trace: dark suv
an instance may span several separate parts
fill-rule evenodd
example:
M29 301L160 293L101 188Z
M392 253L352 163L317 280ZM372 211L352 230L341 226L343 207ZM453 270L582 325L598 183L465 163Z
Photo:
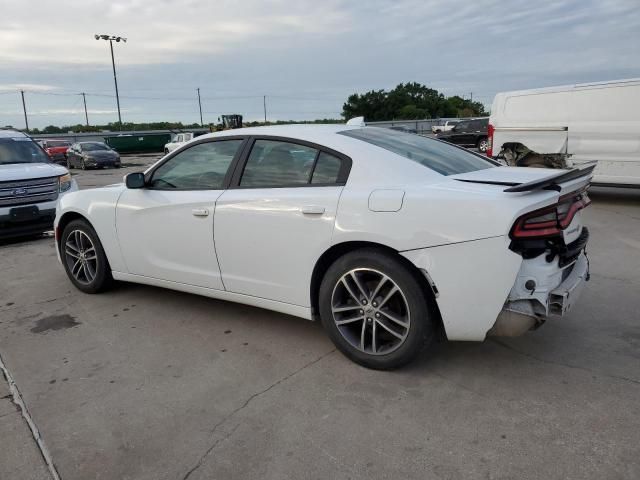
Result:
M489 118L478 118L480 119L464 120L455 125L452 130L436 134L436 138L458 145L468 147L476 147L479 151L483 153L487 151L488 145L487 140L488 136L487 131Z

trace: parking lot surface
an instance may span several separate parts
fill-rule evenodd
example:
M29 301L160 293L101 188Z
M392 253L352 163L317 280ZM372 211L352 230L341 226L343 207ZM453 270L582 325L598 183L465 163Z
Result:
M56 259L52 237L0 243L0 354L18 388L62 479L281 479L285 478L590 479L640 479L640 191L595 189L584 219L592 234L588 250L592 275L580 301L565 319L551 320L538 330L514 339L489 339L483 343L439 342L408 367L394 372L369 371L339 355L318 324L260 309L147 286L123 284L103 295L86 295L73 288ZM0 384L0 464L18 466L29 461L6 452L10 450L38 456L34 443L26 447L16 444L15 428L26 429ZM118 182L125 172L144 169L155 157L132 157L121 170L73 171L82 188ZM18 425L8 427L6 417Z

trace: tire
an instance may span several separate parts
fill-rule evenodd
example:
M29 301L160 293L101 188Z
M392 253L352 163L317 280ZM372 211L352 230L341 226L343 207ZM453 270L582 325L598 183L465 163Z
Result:
M64 229L60 243L60 253L63 265L70 280L78 289L86 293L93 294L106 290L112 285L113 281L109 264L100 241L95 231L87 221L82 219L72 220Z
M166 147L164 150L164 154L166 155L170 152L169 151Z
M478 140L478 141L476 146L481 153L485 153L488 149L488 141L487 137L483 137Z
M351 360L367 368L385 370L398 368L412 361L434 335L436 325L428 297L421 285L418 276L392 255L377 249L367 248L348 253L336 260L328 269L321 283L319 294L319 308L322 325L338 349ZM392 292L394 286L399 290ZM358 297L357 305L354 295Z

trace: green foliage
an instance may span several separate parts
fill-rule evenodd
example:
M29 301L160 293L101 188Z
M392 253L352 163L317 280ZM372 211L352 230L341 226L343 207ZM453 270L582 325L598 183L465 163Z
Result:
M349 96L343 107L342 116L347 119L364 115L366 121L377 121L399 119L421 119L428 118L482 116L487 114L482 103L463 99L459 96L445 97L442 93L413 81L412 83L400 84L391 91L373 90L360 95L356 93Z

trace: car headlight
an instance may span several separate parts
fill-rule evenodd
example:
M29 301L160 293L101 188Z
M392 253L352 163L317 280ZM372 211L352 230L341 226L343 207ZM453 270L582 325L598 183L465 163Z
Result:
M71 184L72 180L71 175L68 173L59 177L59 192L64 192L68 191L71 187Z

